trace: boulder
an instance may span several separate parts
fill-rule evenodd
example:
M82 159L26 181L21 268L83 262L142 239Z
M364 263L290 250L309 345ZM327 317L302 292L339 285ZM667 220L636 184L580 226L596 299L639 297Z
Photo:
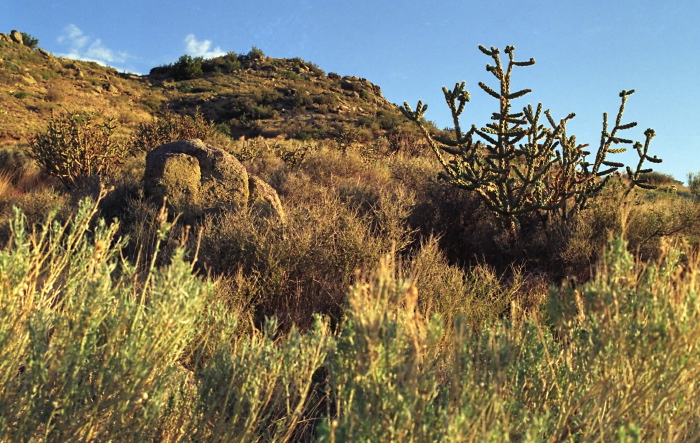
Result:
M273 187L257 176L249 176L249 206L258 216L269 219L275 219L283 223L286 223L286 216L277 192Z
M219 148L206 144L198 139L173 142L159 146L147 154L144 181L146 195L161 201L166 198L169 206L177 212L181 212L186 216L197 216L207 212L217 211L223 209L235 209L247 206L249 198L249 179L246 169L234 156Z
M0 33L0 40L7 41L5 42L12 43L12 40L9 35L8 35L4 33Z
M30 75L28 74L21 77L21 80L28 85L33 85L37 83L36 79L35 79Z
M15 30L12 30L10 34L10 37L11 39L14 43L23 44L23 39L22 35L19 31Z

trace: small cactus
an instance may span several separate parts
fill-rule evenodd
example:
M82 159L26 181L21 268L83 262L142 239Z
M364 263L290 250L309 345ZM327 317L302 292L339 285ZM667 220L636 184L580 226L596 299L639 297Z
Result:
M453 136L447 139L430 134L423 117L428 106L419 101L414 111L406 102L401 109L405 116L417 124L443 167L440 177L453 185L477 193L502 226L516 238L519 233L519 216L533 212L558 212L565 220L586 206L588 199L595 196L619 168L625 164L608 160L607 155L624 152L626 148L613 146L634 143L619 136L618 132L636 127L636 122L622 124L622 118L627 99L635 90L620 92L621 103L614 126L609 130L607 114L603 116L601 139L594 161L590 163L585 158L591 153L586 151L587 145L578 144L575 136L567 136L566 123L576 116L572 113L556 122L548 110L543 111L541 102L536 108L529 104L519 112L512 112L512 101L532 92L528 89L510 91L512 68L534 65L535 60L515 61L513 46L507 46L504 51L508 56L507 66L502 63L499 49L479 46L480 51L493 59L495 65L487 65L485 69L498 79L500 86L497 91L481 81L478 85L483 91L499 101L499 111L492 115L491 122L480 128L473 124L467 132L462 131L459 118L470 98L465 82L457 83L452 90L442 87L445 99L451 111L454 123ZM645 144L638 142L633 145L640 158L636 170L626 167L631 187L654 188L641 177L652 169L643 169L643 162L660 163L661 159L648 155L650 140L656 134L649 128L645 133Z

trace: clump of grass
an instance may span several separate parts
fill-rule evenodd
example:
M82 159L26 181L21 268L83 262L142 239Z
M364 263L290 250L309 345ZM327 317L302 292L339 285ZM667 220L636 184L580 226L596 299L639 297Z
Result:
M577 290L564 287L550 291L547 315L492 320L475 329L471 323L458 320L453 328L445 329L442 316L424 317L418 308L419 291L410 275L402 275L389 257L373 273L362 279L350 290L348 314L331 360L331 382L337 414L328 417L319 430L322 440L442 441L473 440L637 440L695 440L700 433L700 417L697 413L700 396L694 386L700 371L700 355L695 348L700 332L698 325L696 261L692 261L685 273L678 272L679 252L671 250L662 261L648 266L635 260L622 240L615 240L601 262L595 280Z
M0 174L0 204L8 200L13 196L15 192L15 188L12 180L12 176L9 172L3 171Z
M0 315L0 346L2 373L0 428L3 435L10 438L101 439L111 436L133 437L139 426L155 428L154 420L166 403L169 393L166 374L172 374L195 331L194 327L210 288L191 275L190 266L179 257L168 268L152 270L140 280L133 267L119 259L118 251L124 241L114 238L117 226L98 221L95 230L91 229L91 221L98 207L84 200L73 222L60 224L49 214L43 229L28 234L23 215L18 211L12 223L12 236L9 246L2 251L0 263L4 280L0 293L4 309Z

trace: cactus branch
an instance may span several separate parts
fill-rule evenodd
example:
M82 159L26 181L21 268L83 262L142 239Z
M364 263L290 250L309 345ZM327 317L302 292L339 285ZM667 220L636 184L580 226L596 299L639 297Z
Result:
M634 128L638 124L622 122L627 99L635 90L620 92L621 101L613 128L609 129L608 114L604 114L600 142L592 163L586 160L588 144L578 144L575 136L567 136L566 124L576 116L572 113L557 121L539 103L536 108L528 104L521 112L511 113L512 101L521 98L532 91L528 89L510 92L511 76L514 68L534 65L536 60L516 61L514 46L507 46L503 52L509 57L505 68L498 48L488 48L480 45L479 50L494 61L486 66L486 70L494 75L499 82L498 89L479 81L478 86L489 96L498 100L498 112L493 113L490 122L478 129L475 124L464 134L461 129L460 118L470 97L465 82L456 83L452 90L442 87L446 102L451 111L454 124L454 137L445 139L432 135L423 119L428 106L419 101L414 112L406 102L401 109L405 116L417 124L443 168L440 177L452 185L477 193L485 205L514 240L520 232L520 218L523 214L555 212L565 220L586 207L587 200L597 195L613 174L623 167L622 163L609 160L607 155L625 152L624 144L632 144L632 140L620 137L619 132ZM654 130L647 130L645 143L633 144L640 157L636 170L626 167L631 188L635 186L650 188L641 175L649 171L643 168L644 162L658 163L662 160L648 154L650 142L654 135ZM543 113L546 121L541 122Z

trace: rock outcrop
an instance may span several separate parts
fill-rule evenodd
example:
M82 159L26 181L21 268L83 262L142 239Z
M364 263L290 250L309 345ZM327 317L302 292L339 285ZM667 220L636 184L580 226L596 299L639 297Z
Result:
M19 31L15 30L12 30L10 34L10 37L11 39L14 43L23 44L23 39L22 35Z
M256 176L249 176L249 205L256 214L264 218L271 219L275 219L284 223L286 222L286 215L276 190L262 179Z
M205 143L198 139L173 142L160 146L147 153L144 180L145 194L149 197L161 202L165 200L171 209L189 219L208 213L224 210L237 210L250 207L259 215L268 218L276 218L283 222L285 218L284 211L276 191L259 177L249 176L245 168L234 156L219 148Z

